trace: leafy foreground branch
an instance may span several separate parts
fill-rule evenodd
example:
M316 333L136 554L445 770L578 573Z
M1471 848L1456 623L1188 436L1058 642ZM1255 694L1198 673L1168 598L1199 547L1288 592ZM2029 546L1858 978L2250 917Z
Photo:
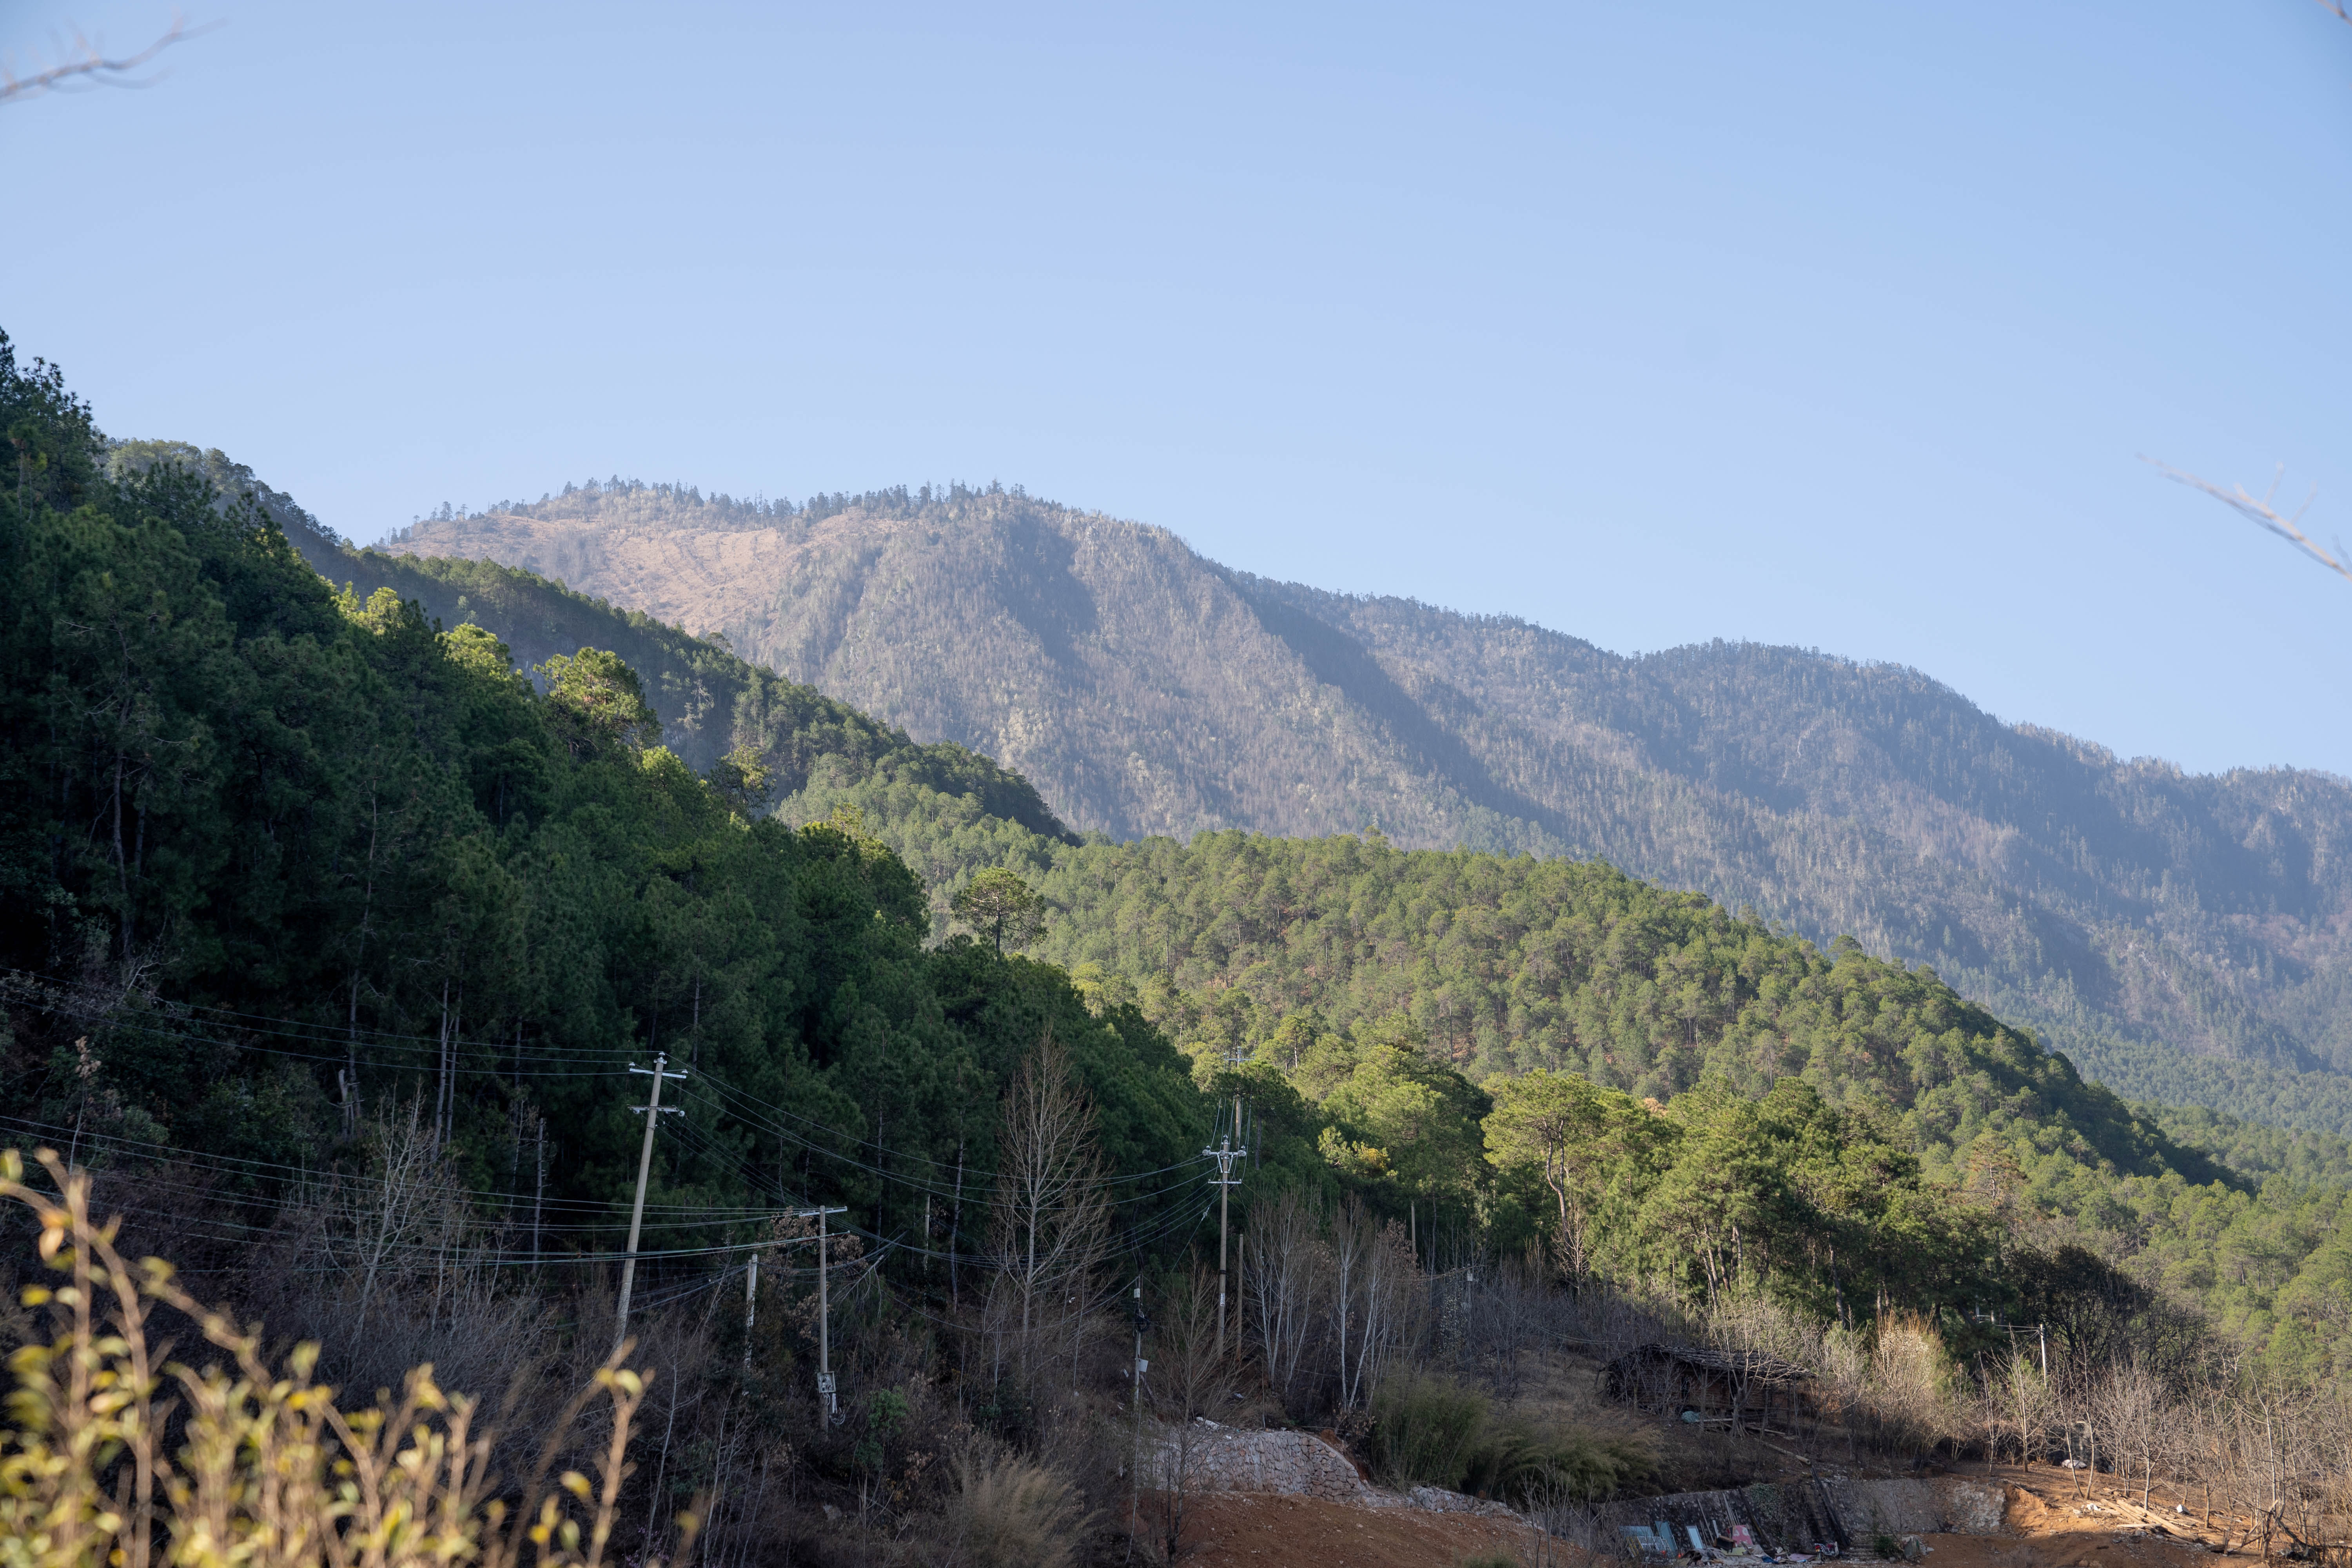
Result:
M54 1337L16 1352L9 1429L0 1435L0 1560L10 1568L146 1568L155 1561L194 1568L320 1563L383 1568L478 1563L483 1568L602 1564L614 1529L633 1420L645 1394L646 1380L620 1363L625 1343L567 1406L523 1487L505 1491L487 1468L492 1445L473 1400L438 1388L429 1364L412 1369L397 1399L382 1390L373 1408L345 1412L331 1388L312 1382L319 1346L299 1344L276 1373L264 1362L259 1334L201 1306L173 1282L170 1265L152 1257L130 1267L112 1246L117 1226L90 1220L89 1176L45 1149L37 1157L57 1184L54 1194L29 1186L17 1152L0 1152L0 1195L27 1206L40 1224L39 1256L69 1283L26 1291L26 1305L50 1308ZM600 1455L600 1486L574 1470L547 1483L555 1456L600 1392L610 1400L611 1431ZM148 1330L157 1302L188 1315L227 1364L155 1363L169 1349L151 1342ZM687 1514L676 1563L690 1556L698 1520ZM182 1445L167 1458L165 1436L176 1427Z

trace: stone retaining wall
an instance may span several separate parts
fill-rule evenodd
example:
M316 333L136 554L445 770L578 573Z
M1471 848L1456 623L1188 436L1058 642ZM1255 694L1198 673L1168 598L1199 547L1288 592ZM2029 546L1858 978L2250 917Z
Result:
M1181 1461L1185 1490L1275 1493L1369 1504L1373 1491L1350 1458L1329 1442L1307 1432L1244 1430L1198 1420L1181 1443L1171 1434L1163 1434L1156 1447L1152 1477L1162 1490L1173 1488Z
M2005 1489L1994 1484L1948 1477L1930 1479L1833 1480L1823 1481L1846 1529L1859 1544L1866 1545L1874 1536L1931 1533L1997 1534L2001 1531L2006 1502Z
M1507 1507L1433 1487L1416 1487L1403 1496L1374 1488L1336 1440L1306 1432L1230 1428L1199 1418L1181 1442L1164 1428L1152 1456L1150 1481L1163 1490L1172 1487L1181 1467L1188 1492L1252 1492L1309 1497L1376 1508L1412 1507L1434 1511L1515 1517Z
M1760 1545L1802 1551L1819 1542L1834 1542L1845 1548L1867 1547L1876 1536L1934 1533L1996 1534L2001 1531L2006 1496L1999 1486L1955 1478L1929 1479L1797 1481L1730 1489L1622 1500L1602 1506L1580 1526L1587 1546L1615 1551L1620 1526L1667 1524L1680 1543L1687 1527L1696 1527L1708 1542L1733 1524L1748 1524Z
M1937 1533L1996 1534L2002 1529L2006 1495L1997 1485L1949 1477L1930 1479L1798 1481L1618 1500L1577 1518L1567 1531L1595 1549L1617 1551L1619 1526L1665 1523L1680 1542L1690 1526L1710 1542L1735 1523L1747 1525L1762 1546L1803 1551L1822 1541L1866 1549L1876 1536ZM1409 1507L1515 1518L1507 1506L1431 1487L1418 1487L1402 1496L1373 1487L1337 1440L1305 1432L1234 1428L1198 1419L1180 1440L1170 1428L1160 1429L1146 1484L1171 1490L1181 1477L1186 1491L1261 1493L1307 1497L1377 1508Z

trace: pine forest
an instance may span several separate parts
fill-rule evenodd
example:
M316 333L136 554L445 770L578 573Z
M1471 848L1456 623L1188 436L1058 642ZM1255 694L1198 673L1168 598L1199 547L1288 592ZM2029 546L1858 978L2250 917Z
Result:
M2198 1542L2341 1563L2352 1539L2352 1049L2328 915L2352 795L2317 774L2193 778L1997 727L1916 674L1741 647L1618 662L1551 633L1234 574L1166 536L989 487L751 502L614 480L417 525L388 550L359 550L219 451L109 437L61 373L0 342L0 1266L16 1391L0 1451L0 1523L10 1563L1078 1563L1179 1561L1213 1515L1213 1471L1240 1433L1346 1452L1345 1482L1448 1499L1584 1560L1616 1556L1656 1500L2011 1466L2100 1479ZM735 543L775 569L763 603L648 583L630 542L664 530ZM1800 775L1779 750L1826 713L1843 726L1844 769ZM1622 746L1554 726L1547 703L1606 710ZM1857 1516L1850 1549L1915 1555Z

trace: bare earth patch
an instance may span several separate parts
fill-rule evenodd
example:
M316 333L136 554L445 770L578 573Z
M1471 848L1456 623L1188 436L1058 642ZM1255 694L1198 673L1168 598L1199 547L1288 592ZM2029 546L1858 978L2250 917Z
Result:
M1279 1495L1222 1493L1196 1497L1190 1504L1184 1563L1215 1568L1295 1563L1315 1568L1451 1568L1467 1559L1502 1552L1532 1566L1538 1548L1528 1526L1491 1518ZM1966 1476L2003 1487L2008 1500L2000 1534L1922 1534L1924 1568L2180 1568L2212 1554L2221 1542L2221 1521L2202 1531L2197 1514L2172 1515L2172 1500L2158 1497L2153 1509L2141 1510L2136 1499L2100 1485L2085 1497L2074 1479L2055 1471L1968 1466ZM1622 1560L1585 1553L1564 1542L1553 1542L1547 1561L1569 1568L1595 1568ZM2256 1563L2261 1548L2233 1537L2228 1562ZM1874 1563L1866 1543L1845 1561Z
M1241 1568L1244 1565L1309 1564L1316 1568L1448 1568L1466 1558L1509 1550L1524 1560L1532 1548L1528 1528L1493 1519L1401 1508L1371 1508L1310 1498L1251 1494L1215 1494L1194 1499L1187 1506L1187 1554L1181 1561L1202 1568ZM1580 1562L1583 1555L1563 1548L1562 1562Z

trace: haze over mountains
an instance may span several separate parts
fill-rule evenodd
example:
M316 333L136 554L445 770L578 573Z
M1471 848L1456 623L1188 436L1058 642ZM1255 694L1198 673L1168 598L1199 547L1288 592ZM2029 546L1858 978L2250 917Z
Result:
M1631 659L1528 623L1266 581L1202 558L1172 533L1000 490L819 498L801 510L622 483L572 489L538 503L424 520L384 547L408 556L483 558L530 570L703 636L929 742L953 741L1026 776L1071 826L1122 837L1238 826L1288 836L1377 828L1397 844L1603 857L1641 876L1756 908L1818 939L1850 931L1874 950L1927 963L1996 1010L2032 1025L2125 1091L2335 1129L2352 1055L2352 884L2342 858L2352 826L2352 787L2330 775L2277 768L2204 777L1990 716L1921 673L1785 648L1717 643Z

